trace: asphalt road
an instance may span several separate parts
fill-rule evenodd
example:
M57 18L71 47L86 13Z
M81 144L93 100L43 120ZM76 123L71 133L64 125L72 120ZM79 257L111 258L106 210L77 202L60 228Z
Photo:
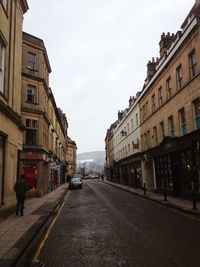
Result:
M84 181L83 190L71 190L69 195L55 224L52 228L43 248L39 256L40 260L45 263L47 267L67 267L90 266L94 267L119 266L148 267L196 267L200 266L200 222L193 219L171 209L160 205L148 200L118 189L98 181L89 181Z

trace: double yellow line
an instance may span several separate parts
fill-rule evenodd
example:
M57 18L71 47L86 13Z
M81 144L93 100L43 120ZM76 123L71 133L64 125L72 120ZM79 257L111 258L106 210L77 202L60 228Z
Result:
M33 257L33 260L37 260L40 254L42 249L44 246L47 239L49 235L51 230L59 216L62 209L66 201L69 196L70 192L68 191L64 200L57 213L55 217L51 223L44 237L36 251Z

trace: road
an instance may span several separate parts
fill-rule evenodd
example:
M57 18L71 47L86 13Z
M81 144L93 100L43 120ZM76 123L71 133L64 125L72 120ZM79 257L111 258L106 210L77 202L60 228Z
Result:
M39 258L48 267L53 267L104 266L163 267L195 267L200 266L200 222L184 215L179 212L151 201L118 189L106 184L96 181L89 180L84 182L82 190L71 190L56 222L52 228L45 244L41 251Z

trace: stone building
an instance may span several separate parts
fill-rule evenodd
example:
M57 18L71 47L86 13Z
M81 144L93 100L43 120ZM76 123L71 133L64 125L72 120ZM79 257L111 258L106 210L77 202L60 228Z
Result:
M111 168L115 168L118 164L118 182L130 184L130 173L127 168L131 160L138 161L141 168L141 186L145 184L148 189L162 192L164 190L173 195L179 197L191 197L193 191L200 193L200 51L199 47L200 41L200 0L197 0L181 26L181 30L174 34L168 33L163 33L159 42L160 50L160 54L159 58L150 60L147 65L147 76L142 90L138 96L134 104L134 109L129 109L128 113L119 114L118 124L113 134L114 146L114 155L115 159ZM128 138L130 131L129 117L133 116L133 112L137 112L139 115L138 129L139 133L139 149L138 153L130 155L128 146L130 142ZM109 156L108 143L108 138L106 146Z
M17 177L19 168L18 163L19 153L22 149L23 139L23 133L24 127L21 118L21 68L22 46L22 33L23 15L28 9L28 5L26 0L15 1L11 0L0 1L0 207L1 209L9 207L15 203L15 196L13 188Z
M159 60L153 60L150 62L154 67L152 75L149 77L147 71L147 79L139 102L141 122L141 140L143 155L142 162L143 178L149 188L155 189L159 191L165 189L170 193L176 196L189 196L193 189L200 191L200 177L195 168L200 169L200 151L199 147L200 141L200 52L199 47L200 41L199 28L199 12L200 8L198 0L192 9L182 25L181 30L174 34L162 34L160 42L160 56Z
M110 129L107 130L106 141L106 159L107 179L118 182L123 184L127 184L135 186L140 186L142 183L141 170L140 149L140 124L139 105L137 100L140 93L138 92L136 97L130 97L129 102L129 107L126 109L118 112L118 120L111 125Z
M67 143L67 175L73 176L73 174L75 174L77 170L76 162L77 156L76 157L77 153L76 154L77 150L77 147L75 141L71 140L68 136Z
M65 181L65 167L66 163L65 159L66 149L66 137L68 124L64 125L62 117L58 109L50 87L49 86L49 76L51 69L46 49L42 40L27 33L23 33L23 46L22 69L22 92L21 111L22 119L26 128L24 133L23 146L23 150L20 154L20 171L25 173L25 177L29 186L35 195L42 195L55 188Z

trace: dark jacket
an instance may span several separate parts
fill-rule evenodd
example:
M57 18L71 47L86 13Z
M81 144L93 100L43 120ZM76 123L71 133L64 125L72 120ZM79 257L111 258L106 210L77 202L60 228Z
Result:
M25 180L24 179L20 179L18 180L17 180L14 186L14 189L17 195L24 195L26 193L27 189L27 185Z

